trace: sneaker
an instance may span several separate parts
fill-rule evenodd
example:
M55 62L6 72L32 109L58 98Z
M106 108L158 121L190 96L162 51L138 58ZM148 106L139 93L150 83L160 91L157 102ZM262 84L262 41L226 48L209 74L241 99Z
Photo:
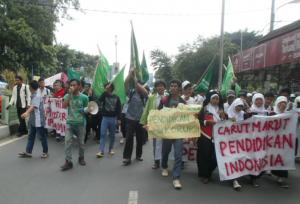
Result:
M62 166L61 167L61 171L65 171L69 170L73 168L73 163L67 160L66 160L64 165Z
M109 153L111 156L115 154L116 153L112 150L110 150Z
M161 168L160 167L160 160L155 160L153 165L152 168L154 170Z
M280 188L287 188L285 189L289 188L289 185L285 182L284 182L282 178L278 177L277 181L277 185L278 184Z
M120 144L124 144L125 140L126 139L122 138L120 140Z
M182 186L179 179L175 179L174 181L173 179L173 185L175 189L179 190L183 187Z
M80 157L78 158L78 162L81 166L85 166L86 164L85 159L84 161L84 157Z
M49 154L48 156L48 153L44 153L41 155L41 159L45 159L48 158Z
M141 157L137 157L136 160L142 162L143 160L143 158Z
M104 153L102 152L98 152L96 155L97 158L101 158L104 157Z
M18 153L18 156L21 158L32 158L32 154L30 153L25 152L22 152Z
M123 161L123 165L126 166L130 165L131 164L131 160L129 159L124 159Z
M168 169L163 169L161 175L164 177L168 177L169 173L168 174Z
M233 186L234 190L239 191L240 191L242 187L237 180L234 180L233 182Z

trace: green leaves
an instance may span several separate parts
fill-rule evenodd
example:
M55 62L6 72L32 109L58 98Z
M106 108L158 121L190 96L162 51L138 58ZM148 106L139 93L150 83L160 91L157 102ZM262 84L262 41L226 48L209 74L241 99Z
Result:
M36 75L48 76L61 71L61 61L58 59L57 54L59 52L53 44L55 37L55 25L59 18L60 14L67 14L66 6L71 6L79 9L79 1L75 0L40 1L31 0L23 1L0 0L0 71L6 69L12 70L16 72L20 69L25 68L30 75L32 71Z

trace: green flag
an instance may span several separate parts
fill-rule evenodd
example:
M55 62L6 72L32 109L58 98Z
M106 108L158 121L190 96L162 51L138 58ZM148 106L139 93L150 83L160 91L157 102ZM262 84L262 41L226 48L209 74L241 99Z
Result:
M96 69L94 75L93 79L92 88L96 96L99 97L104 91L104 84L108 82L107 77L107 72L109 65L108 61L102 53L100 53L99 61Z
M121 104L124 104L126 100L126 95L124 83L124 73L125 65L117 74L112 80L112 84L114 85L114 91L113 93L117 95L120 98Z
M221 92L222 96L226 96L227 92L231 89L231 87L234 82L234 73L233 66L231 62L231 61L230 57L229 59L226 71L225 72L223 82L221 88Z
M141 66L142 78L142 82L145 83L149 80L149 74L146 61L144 52L143 51L143 56L141 64L140 68Z
M75 71L71 68L67 68L67 72L68 80L75 79L76 79L80 80L81 74L79 72Z
M203 92L207 92L209 90L210 84L212 80L214 72L213 74L213 67L215 59L215 57L214 57L210 64L208 66L206 70L206 72L203 77L197 84L194 90L195 90L196 93Z
M236 96L239 96L239 94L241 90L241 88L238 83L235 83L235 90Z
M133 26L131 23L132 27L131 34L131 48L130 65L130 70L134 70L135 77L139 80L142 81L142 73L139 60L138 50L135 36Z
M111 66L109 66L109 64L108 60L107 60L102 53L100 48L98 44L97 47L100 57L101 56L103 56L104 58L103 57L104 64L107 64L106 68L105 66L106 72L107 74L111 72Z

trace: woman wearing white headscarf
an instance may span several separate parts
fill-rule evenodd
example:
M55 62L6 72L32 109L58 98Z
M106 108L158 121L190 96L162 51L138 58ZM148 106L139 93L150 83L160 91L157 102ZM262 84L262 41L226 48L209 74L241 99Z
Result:
M275 102L274 111L276 115L278 114L282 114L286 112L287 110L288 99L284 96L279 96L276 100ZM286 170L272 170L271 173L276 176L277 176L277 183L278 183L280 187L284 188L288 188L289 187L287 183L285 182L284 182L283 178L287 178L288 176L288 171Z
M234 122L238 122L243 121L245 116L245 112L243 110L245 106L244 101L240 98L238 98L233 101L233 103L229 106L228 111L228 119L234 121ZM236 190L240 190L242 187L239 183L237 179L234 179L233 182L233 188Z
M286 112L287 110L288 99L284 96L279 96L276 100L275 102L274 109L275 114L281 114Z
M253 115L266 115L267 113L267 111L265 109L265 100L263 94L259 93L257 93L253 96L252 100L252 104L250 110L250 111L252 114Z
M298 160L300 157L300 150L299 152L300 148L300 96L297 96L295 100L293 106L293 110L297 112L299 117L298 118L298 122L296 131L297 137L296 144L297 142L296 151L296 159Z
M244 120L244 116L245 112L243 110L244 105L244 101L240 98L236 98L238 99L235 99L228 109L228 117L229 119L234 121L235 122L243 121Z

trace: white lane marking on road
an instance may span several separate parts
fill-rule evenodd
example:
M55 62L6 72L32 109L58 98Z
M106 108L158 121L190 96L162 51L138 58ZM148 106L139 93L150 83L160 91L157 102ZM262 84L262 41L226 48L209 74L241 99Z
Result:
M129 193L128 204L138 204L138 191L129 191Z
M24 136L17 138L6 141L2 143L0 143L0 147L2 147L9 144L17 141L22 139L26 137L27 136Z

